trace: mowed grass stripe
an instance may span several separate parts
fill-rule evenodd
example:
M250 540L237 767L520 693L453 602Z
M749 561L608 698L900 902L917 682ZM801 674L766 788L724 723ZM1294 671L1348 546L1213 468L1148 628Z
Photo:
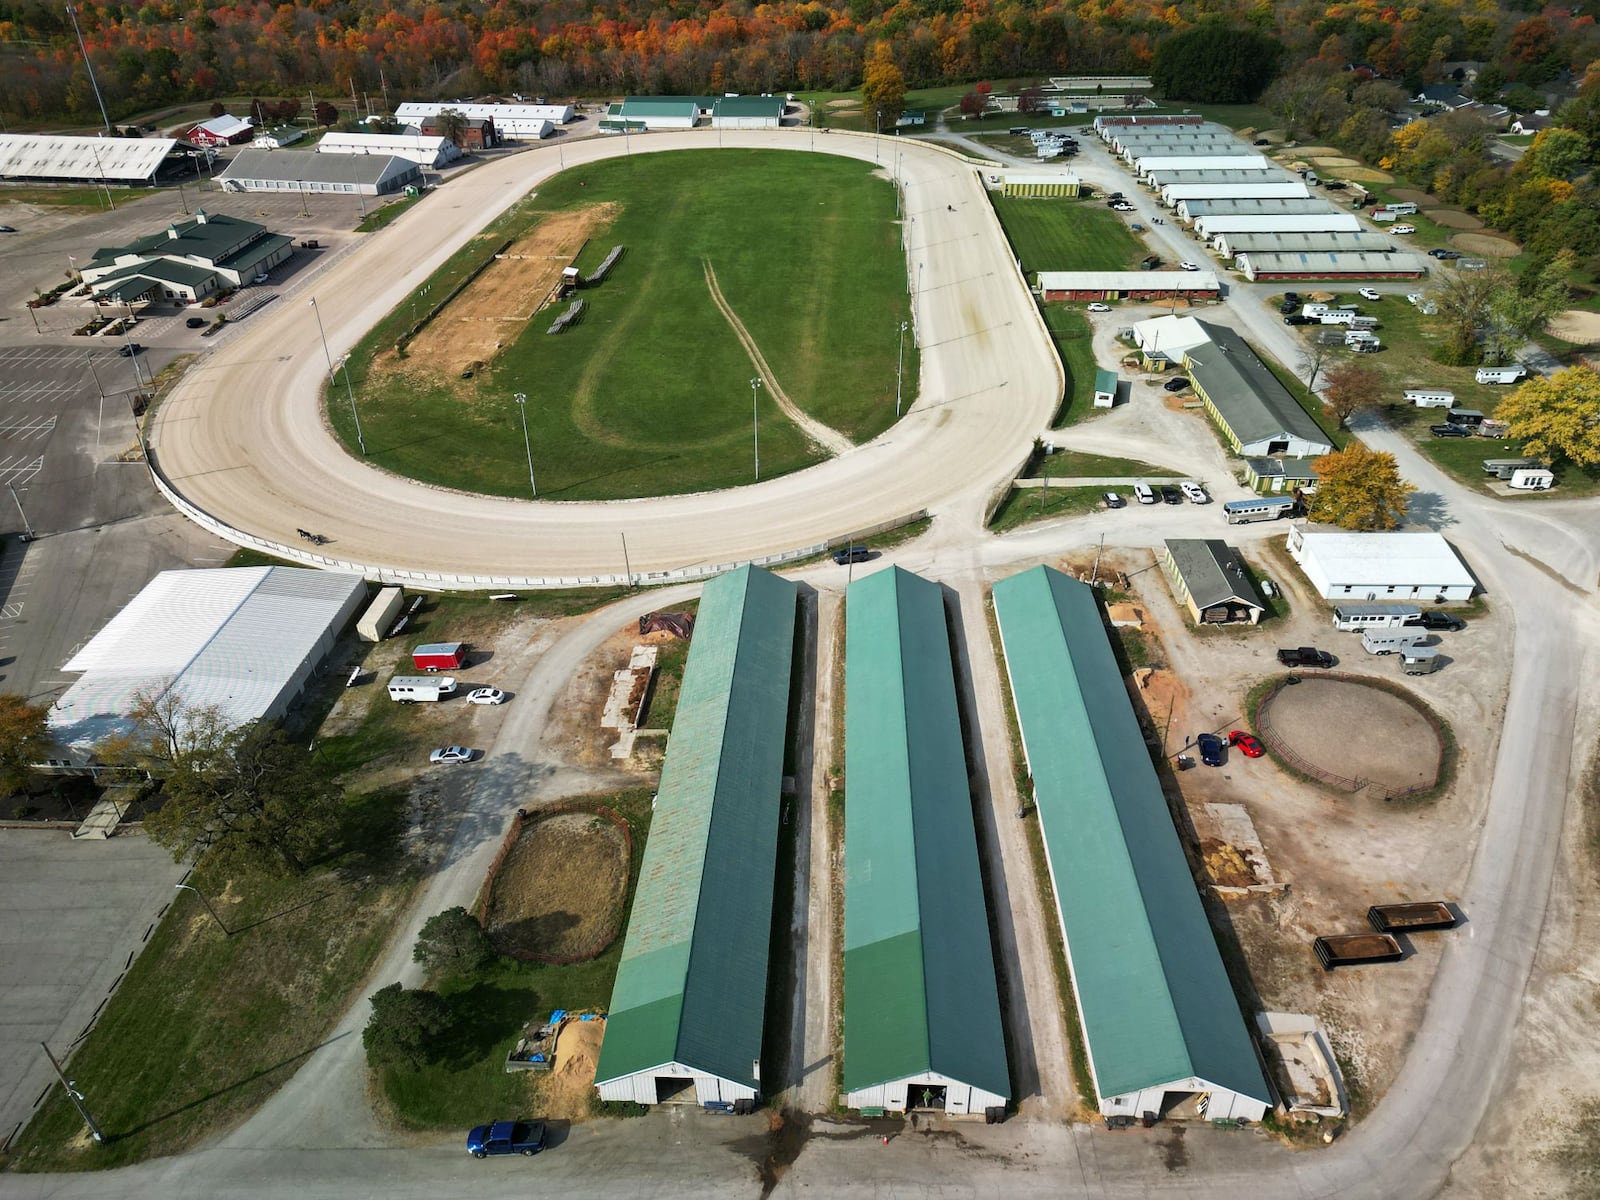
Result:
M1089 201L1048 198L1022 198L991 195L991 201L1025 274L1041 271L1122 271L1136 268L1145 251L1118 215Z
M353 360L363 427L372 460L393 471L434 483L492 494L527 496L528 470L513 393L524 392L540 498L584 500L656 495L741 485L754 478L749 358L708 294L701 259L710 259L726 294L798 407L860 441L892 424L897 324L909 315L893 190L867 163L778 151L703 151L638 155L565 172L492 226L492 235L446 264L439 275L457 279L500 238L517 236L546 214L611 201L619 206L611 225L595 232L578 263L590 271L616 243L628 251L602 286L582 292L588 306L581 321L554 338L544 332L561 308L545 309L474 378L427 385L369 375L367 366L409 323L409 308L398 312L363 343ZM762 479L812 464L819 454L765 396L757 396ZM331 403L329 416L347 442L354 442L347 406ZM915 395L916 359L908 345L906 396Z

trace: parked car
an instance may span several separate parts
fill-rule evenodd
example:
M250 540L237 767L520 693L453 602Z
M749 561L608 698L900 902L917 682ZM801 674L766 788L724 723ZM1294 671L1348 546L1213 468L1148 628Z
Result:
M1264 750L1258 739L1248 732L1241 730L1232 730L1228 736L1229 745L1238 747L1247 758L1261 758L1264 754Z
M832 556L834 562L839 565L868 561L872 555L869 547L863 544L852 544L846 547L835 550Z
M1374 288L1366 287L1358 289L1358 295L1363 299L1371 301L1377 301L1381 299L1381 293Z
M1308 325L1314 323L1314 319L1297 313L1284 316L1283 320L1286 325L1297 326Z
M1109 193L1109 199L1114 200L1121 200L1125 198L1123 193L1119 191L1116 191Z
M207 323L205 318L197 316L192 316L187 318L185 323L187 328L194 329L203 328Z
M1432 436L1444 438L1459 437L1470 437L1474 436L1472 429L1464 426L1451 423L1429 425L1429 430Z
M1410 235L1416 233L1416 227L1409 225L1396 225L1391 228L1390 232L1395 235Z
M1197 747L1202 761L1206 766L1219 767L1223 764L1225 745L1223 738L1215 734L1209 733L1202 733L1197 739Z
M473 1157L481 1159L495 1155L519 1154L532 1157L545 1148L546 1124L540 1121L499 1121L474 1127L467 1136L467 1150Z
M1135 222L1130 224L1129 229L1134 232L1145 232L1145 227L1143 224Z
M1174 393L1182 391L1190 386L1190 380L1186 377L1176 377L1166 382L1163 386L1164 390L1168 392Z
M1301 300L1300 294L1294 291L1286 291L1284 294L1284 301L1299 304Z
M1429 255L1441 261L1452 261L1462 258L1461 253L1447 248L1435 248L1428 251ZM1400 232L1398 229L1394 232Z
M497 705L505 703L507 698L504 692L492 687L482 687L474 690L467 695L467 702L476 705Z
M1418 627L1431 631L1456 632L1465 628L1465 622L1460 618L1450 613L1433 611L1426 611L1405 621L1405 626Z
M1420 305L1424 298L1424 294L1420 292L1406 293L1405 299L1412 305Z
M449 746L435 749L430 753L430 763L435 765L464 763L472 761L476 752L470 748L459 746Z
M1184 497L1177 487L1170 485L1160 485L1159 490L1160 497L1163 503L1171 505L1178 505L1182 503Z
M1337 191L1347 190L1348 184L1343 181L1330 181L1325 184L1326 190Z
M1157 503L1159 498L1154 489L1143 482L1134 484L1133 489L1136 500L1142 505L1151 505Z
M252 281L256 284L265 284L268 280L268 275L265 271L257 273Z
M1291 667L1315 667L1329 670L1335 663L1332 654L1314 647L1300 647L1296 648L1280 648L1277 652L1277 658L1281 665Z
M1179 487L1184 495L1191 503L1204 504L1211 502L1211 497L1199 483L1192 481L1181 481Z
M1091 312L1102 313L1111 311L1111 306L1104 303L1097 302L1091 303L1087 306L1087 311Z
M131 342L121 346L118 351L119 355L123 357L132 357L140 353L144 349L141 343Z
M1265 138L1257 138L1253 140L1252 145L1257 146L1265 146L1271 144L1269 139Z
M1184 271L1193 272L1199 271L1201 268L1195 263L1185 261L1179 263L1179 269Z
M1103 493L1103 500L1107 509L1120 509L1126 507L1126 501L1117 493L1113 491L1108 491Z

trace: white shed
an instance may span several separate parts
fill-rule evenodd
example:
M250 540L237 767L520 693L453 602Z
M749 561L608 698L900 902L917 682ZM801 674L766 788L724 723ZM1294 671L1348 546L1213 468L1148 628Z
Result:
M1191 155L1157 155L1138 158L1132 164L1134 173L1141 178L1154 171L1173 170L1229 170L1257 168L1274 165L1264 156L1257 154L1195 154Z
M1173 184L1162 187L1160 194L1161 203L1170 208L1188 200L1213 199L1284 199L1309 197L1309 189L1302 180L1277 180L1245 183L1232 182Z
M1305 232L1359 232L1362 228L1360 220L1354 213L1330 212L1319 213L1259 215L1205 214L1195 220L1194 227L1196 234L1208 241L1219 236L1234 233Z
M1476 585L1473 577L1451 545L1437 532L1372 532L1318 531L1296 526L1289 532L1287 548L1319 595L1328 600L1430 600L1464 602L1472 597Z
M409 160L429 168L438 168L461 157L461 149L448 138L406 134L352 133L330 131L324 135L314 149L319 154L371 155L381 154Z

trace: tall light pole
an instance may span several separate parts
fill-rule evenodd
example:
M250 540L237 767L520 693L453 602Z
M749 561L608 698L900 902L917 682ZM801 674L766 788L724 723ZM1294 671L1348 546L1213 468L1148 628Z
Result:
M36 535L23 509L15 486L8 484L8 489L22 519L24 530L22 541L27 542L35 541Z
M102 1144L106 1141L102 1130L88 1111L83 1093L76 1088L76 1081L67 1077L46 1043L40 1042L41 1046L54 1071L90 1132L93 1141L97 1144Z
M537 499L537 492L533 462L531 454L531 443L529 436L526 418L526 406L527 398L526 393L515 393L513 398L518 406L521 418L528 464L530 487L533 497Z
M334 384L335 365L332 360L318 306L315 297L310 297L309 302L315 314L321 340L328 366L330 389ZM361 453L366 456L367 452L350 381L347 360L341 360L346 362L345 379L354 425Z
M112 126L102 98L94 71L76 16L76 10L72 4L66 4L66 10L73 25L93 91L102 115L105 130L108 135L112 132Z
M897 419L901 416L904 335L908 327L909 322L902 320L898 325L899 339L899 347L897 359L896 415Z
M759 377L753 377L750 381L752 393L752 406L755 482L759 482L759 426L757 404L757 394L763 383Z
M207 898L194 886L182 883L174 884L175 889L187 890L193 892L200 900L213 920L226 936L231 936L232 932L221 919Z

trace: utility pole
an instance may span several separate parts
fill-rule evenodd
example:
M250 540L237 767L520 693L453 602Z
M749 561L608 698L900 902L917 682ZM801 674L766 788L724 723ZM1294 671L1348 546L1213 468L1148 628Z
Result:
M28 543L36 539L36 535L23 509L15 486L7 484L8 489L21 517L24 529L23 540Z
M87 1109L84 1096L76 1087L74 1081L67 1078L58 1062L45 1043L40 1044L53 1069L89 1130L93 1139L96 1144L104 1144L105 1138L102 1131Z
M760 377L755 377L750 380L752 395L752 408L754 451L754 466L755 482L759 482L759 424L757 412L757 394L762 385Z
M95 383L100 400L103 403L105 399L105 393L94 364L94 358L92 352L86 351L86 361L89 367L93 379Z
M513 398L518 406L520 412L529 472L530 488L533 498L537 499L537 492L533 462L526 418L526 408L527 398L526 393L515 393Z
M627 583L630 591L634 585L626 542L625 532L619 531L621 539L622 547L625 563L625 571L627 579Z
M899 324L899 345L897 361L896 414L897 420L900 416L902 404L903 361L904 335L908 327L908 322L903 320Z
M387 94L386 80L381 64L379 65L380 77L380 85L386 117L392 112Z
M1094 587L1098 579L1098 569L1103 551L1105 536L1102 532L1092 570L1090 585Z
M66 10L73 25L93 91L102 115L105 131L108 135L112 133L112 126L102 97L91 61L76 16L76 10L71 3L66 5Z
M210 902L199 889L191 885L183 883L175 883L174 888L193 892L200 900L213 920L223 932L225 936L231 936L232 932L222 920Z
M316 299L311 297L309 303L314 312L327 363L331 390L334 384L335 366L330 352ZM361 453L366 456L367 452L350 382L347 359L342 359L346 363L345 378L354 425Z

